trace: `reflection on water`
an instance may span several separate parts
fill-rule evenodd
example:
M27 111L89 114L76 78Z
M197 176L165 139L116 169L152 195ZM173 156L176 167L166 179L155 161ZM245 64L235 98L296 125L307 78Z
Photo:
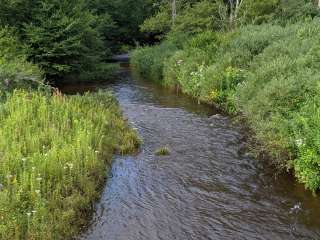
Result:
M139 154L135 156L117 156L101 199L96 206L96 212L88 231L79 238L85 240L170 240L245 239L320 239L320 202L289 176L275 176L274 171L260 161L250 158L243 149L243 136L237 127L233 126L229 119L219 115L210 119L210 116L217 113L208 106L195 104L191 99L171 93L153 84L132 78L130 72L125 69L119 75L121 80L110 86L103 84L80 88L70 87L63 89L66 93L103 88L110 88L116 95L125 114L129 119L133 127L137 128L144 143ZM170 147L171 155L163 157L155 156L155 150L164 146Z

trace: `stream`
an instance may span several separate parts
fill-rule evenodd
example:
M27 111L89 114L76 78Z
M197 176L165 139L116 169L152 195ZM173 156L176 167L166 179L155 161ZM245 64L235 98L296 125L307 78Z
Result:
M132 76L129 67L123 67L119 75L119 80L112 84L99 84L78 86L65 86L62 91L70 93L99 89L111 89L119 101L125 115L131 124L138 132L143 142L139 153L133 156L116 156L106 185L89 227L79 240L186 240L275 239L320 239L320 200L307 191L290 176L285 174L276 175L274 169L260 160L254 159L245 149L245 137L238 124L233 124L231 119L221 115L211 107L204 105L199 105L188 97L175 94L154 84ZM170 156L155 156L155 150L165 146L170 149Z

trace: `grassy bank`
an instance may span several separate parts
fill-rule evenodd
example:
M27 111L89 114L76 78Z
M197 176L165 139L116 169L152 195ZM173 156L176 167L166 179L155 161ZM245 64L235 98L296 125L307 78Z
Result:
M263 148L269 152L275 165L285 169L292 169L299 181L305 184L306 188L316 191L320 188L320 170L319 135L318 130L320 126L319 112L320 94L319 82L320 76L319 54L320 20L315 19L285 26L269 24L257 26L246 26L230 32L219 33L213 32L205 32L189 38L189 40L176 45L170 38L158 46L138 49L132 54L132 64L137 72L145 78L153 80L171 88L177 88L191 96L196 100L215 104L232 114L240 114L246 117L250 126L255 133Z
M123 119L117 103L110 93L103 92L81 96L64 96L57 94L51 97L39 92L16 90L11 94L7 95L5 102L0 104L0 239L69 239L75 236L91 214L92 204L99 196L99 190L104 182L106 175L106 168L110 163L114 152L125 153L134 151L139 144L136 133L130 130L127 124Z

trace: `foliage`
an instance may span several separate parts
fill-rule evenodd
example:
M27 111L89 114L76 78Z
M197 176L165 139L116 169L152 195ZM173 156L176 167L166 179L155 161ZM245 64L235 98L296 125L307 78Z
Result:
M105 11L109 14L115 23L115 27L112 32L103 33L101 34L105 34L105 38L109 40L112 45L117 45L116 49L118 50L121 45L125 44L129 45L133 45L137 42L143 41L147 37L143 33L139 31L139 27L144 21L148 17L153 13L153 1L149 0L98 0L98 8L105 7ZM107 34L112 35L107 37Z
M9 26L14 29L20 40L28 45L28 60L38 65L43 71L48 80L58 81L62 79L83 79L88 80L107 79L110 74L110 68L104 64L112 53L119 51L121 45L135 45L138 41L142 42L148 40L148 36L139 32L139 26L153 11L153 2L150 0L140 0L136 1L128 0L115 1L105 0L91 0L87 1L65 0L0 0L0 27Z
M32 23L25 25L25 41L30 46L28 54L30 59L41 67L45 72L48 79L56 79L71 75L78 75L82 72L96 72L99 70L96 66L101 63L102 42L100 41L98 32L92 27L95 21L94 17L89 11L85 10L83 5L76 1L51 1L53 3L43 3L42 6L35 15Z
M279 0L262 0L258 1L252 0L247 0L245 1L244 1L242 6L239 12L240 17L240 21L243 23L257 23L262 24L260 23L270 22L274 16L275 13L279 6L280 2Z
M134 131L129 130L127 123L122 119L117 103L111 94L103 92L81 96L75 96L67 97L60 94L50 97L36 92L14 91L0 107L0 166L0 239L70 239L77 234L90 214L90 207L92 203L99 195L99 187L105 182L106 166L110 164L113 152L126 153L132 151L138 146L139 142Z
M292 23L296 22L310 18L319 17L320 15L319 11L316 6L315 1L311 0L280 0L279 3L278 7L275 12L275 22L285 25L287 22Z
M186 33L192 33L190 34L200 33L204 31L215 30L219 30L224 28L224 21L222 13L227 12L221 4L211 2L206 0L207 1L202 1L186 8L183 13L178 16L175 24L173 27L173 31L178 31Z
M42 75L38 67L34 65L27 62L25 54L26 49L24 47L14 36L13 31L8 29L9 28L0 29L0 90L5 90L10 91L14 88L22 88L37 87L42 84Z
M166 34L173 31L179 31L187 33L200 33L204 31L212 30L217 31L237 28L237 27L249 24L261 24L271 22L275 22L283 25L314 17L319 16L319 12L313 0L238 0L176 0L177 8L177 15L176 20L173 24L171 1L160 1L158 9L154 15L146 19L141 28L142 31L160 34Z
M167 8L167 6L162 6L157 12L156 14L149 18L144 21L142 25L141 23L140 30L143 32L157 33L159 34L164 33L168 33L171 29L172 26L171 15L170 11Z
M136 68L137 71L142 77L151 79L153 81L161 81L163 77L163 68L164 64L172 55L177 49L177 46L171 42L167 41L157 46L151 47L146 47L135 50L131 55L132 60L131 62L132 66Z
M181 32L189 34L199 33L203 31L210 30L219 30L225 28L225 20L227 9L220 1L214 1L208 0L200 1L187 0L183 1L177 1L178 13L174 25L172 19L172 15L171 11L170 4L166 3L161 5L155 15L151 17L146 19L144 23L141 26L141 30L145 32L157 33L159 34L163 33L167 33L171 31L176 32Z

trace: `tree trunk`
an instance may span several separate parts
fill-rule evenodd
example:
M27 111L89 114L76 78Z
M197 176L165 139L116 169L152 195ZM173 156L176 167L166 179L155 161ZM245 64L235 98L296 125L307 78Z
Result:
M177 14L176 5L176 0L172 0L172 23L174 26Z
M237 20L238 16L238 14L241 8L244 1L245 0L229 0L230 16L230 26L233 27L234 27L235 24ZM319 1L320 3L320 0Z
M320 9L320 0L318 0L318 6Z

